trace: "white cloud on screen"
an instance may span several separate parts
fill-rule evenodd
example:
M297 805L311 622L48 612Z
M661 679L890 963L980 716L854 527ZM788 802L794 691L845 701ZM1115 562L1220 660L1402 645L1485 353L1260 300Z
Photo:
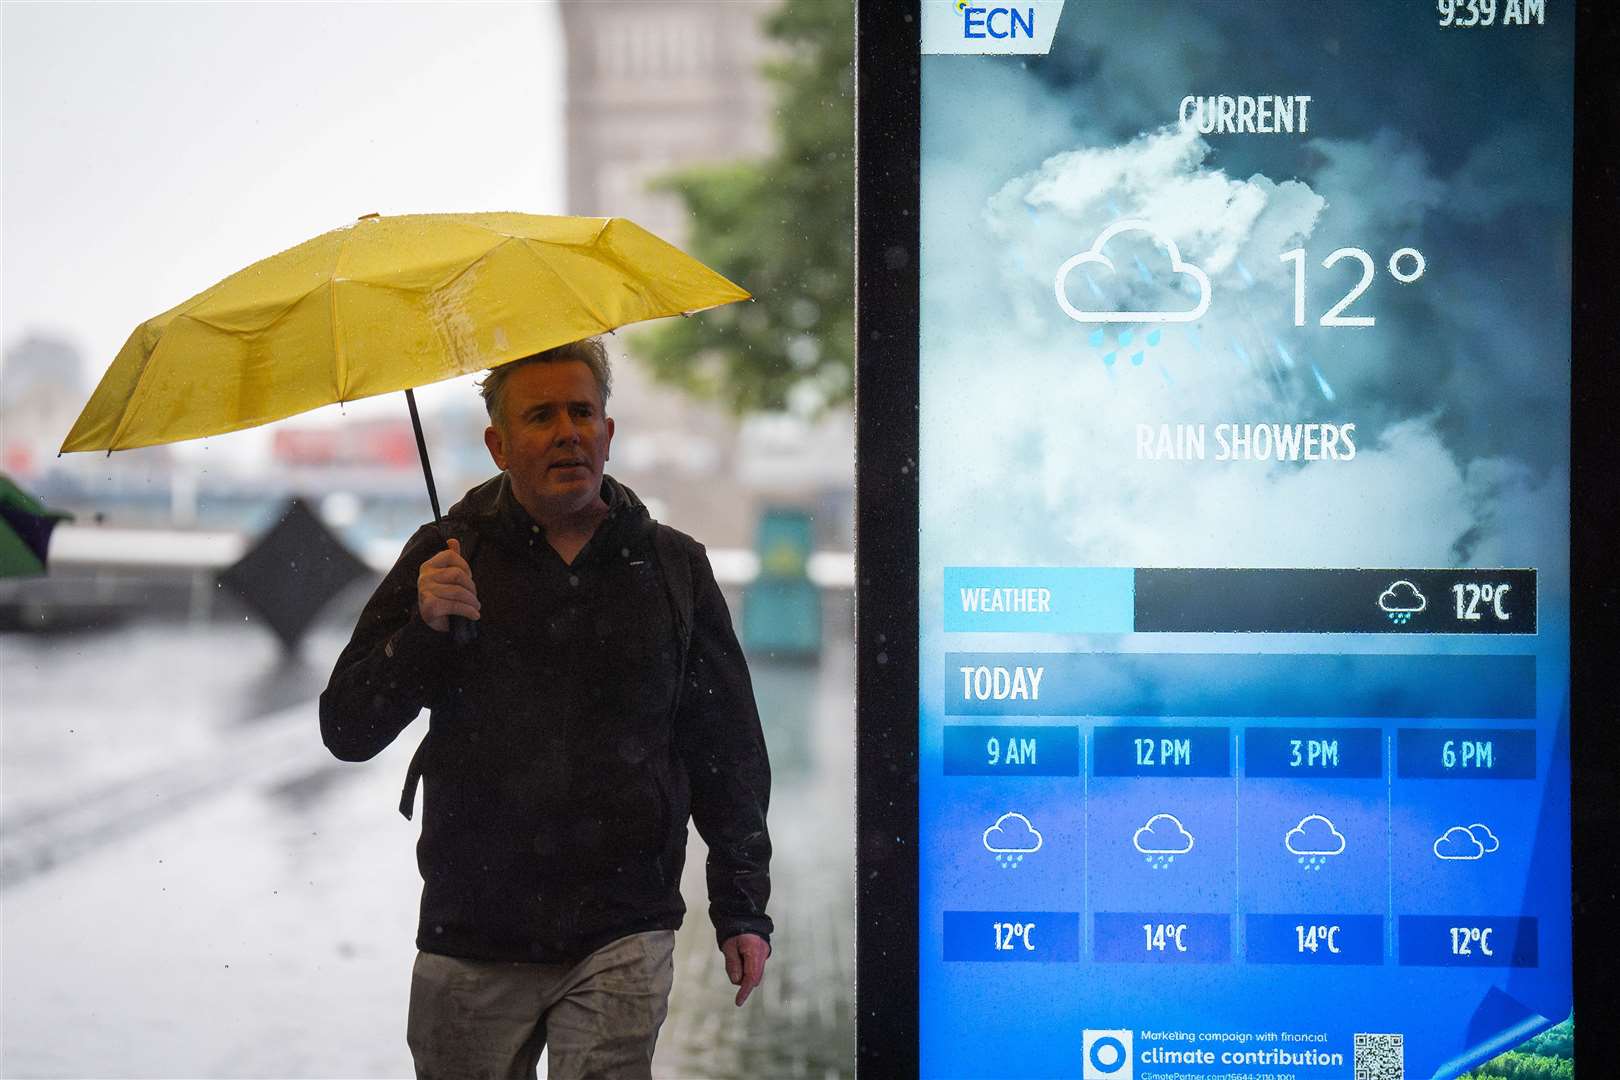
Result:
M1324 186L1348 196L1339 202L1299 180L1235 179L1205 163L1210 147L1195 134L1165 129L1116 146L1061 152L1005 183L983 203L988 237L968 236L957 221L924 212L924 288L936 266L994 261L999 277L970 296L926 291L923 328L925 528L944 564L1043 562L1077 565L1388 566L1452 564L1460 543L1505 555L1519 544L1495 531L1505 521L1483 518L1480 507L1546 503L1560 492L1561 479L1542 480L1502 462L1460 460L1441 436L1434 400L1411 415L1388 417L1386 398L1401 386L1391 326L1354 343L1367 368L1354 384L1370 392L1330 404L1305 369L1284 370L1274 335L1289 330L1294 270L1277 253L1365 230L1368 246L1411 227L1434 203L1422 155L1393 145L1325 144ZM1120 218L1145 218L1177 242L1183 257L1209 272L1216 301L1195 328L1169 327L1140 367L1127 364L1124 347L1106 370L1084 327L1064 316L1052 297L1052 271ZM1356 461L1292 463L1136 460L1135 424L1311 422L1359 421ZM1376 158L1410 179L1410 195L1387 205L1349 197ZM1129 283L1141 299L1177 306L1168 273Z

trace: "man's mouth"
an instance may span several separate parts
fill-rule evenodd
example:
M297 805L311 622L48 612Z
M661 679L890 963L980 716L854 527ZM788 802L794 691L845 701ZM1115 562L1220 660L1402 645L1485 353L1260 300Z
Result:
M552 463L548 468L552 469L586 468L587 464L582 460L574 459Z

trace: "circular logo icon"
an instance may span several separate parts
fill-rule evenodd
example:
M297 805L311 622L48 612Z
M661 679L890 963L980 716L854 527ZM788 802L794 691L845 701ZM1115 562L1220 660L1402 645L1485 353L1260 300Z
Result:
M1126 1062L1127 1056L1122 1041L1112 1036L1104 1036L1099 1038L1092 1044L1089 1055L1089 1063L1094 1070L1104 1073L1113 1073L1119 1071Z

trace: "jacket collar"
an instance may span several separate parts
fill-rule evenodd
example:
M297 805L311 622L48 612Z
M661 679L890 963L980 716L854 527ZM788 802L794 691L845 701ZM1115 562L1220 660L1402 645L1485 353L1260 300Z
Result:
M471 489L449 511L446 517L475 526L501 525L512 529L526 536L536 529L543 530L520 504L512 490L508 474L504 472ZM607 521L629 523L638 518L651 519L644 504L629 487L605 473L602 480L601 494L608 507Z

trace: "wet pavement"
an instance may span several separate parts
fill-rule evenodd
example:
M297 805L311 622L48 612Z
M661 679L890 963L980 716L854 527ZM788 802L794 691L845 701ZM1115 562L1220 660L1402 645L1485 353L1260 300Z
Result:
M344 638L343 628L325 628L305 642L302 662L285 662L263 628L216 621L204 624L140 624L104 634L0 638L0 1074L10 1077L409 1077L413 1071L403 1037L420 881L413 862L417 828L396 813L399 787L423 721L369 763L334 762L320 743L314 699ZM683 887L692 913L677 942L677 983L654 1069L659 1077L833 1077L853 1074L853 670L847 597L828 606L828 645L819 665L750 658L776 777L770 819L775 849L771 911L779 927L765 985L738 1010L704 912L702 844L694 835Z

